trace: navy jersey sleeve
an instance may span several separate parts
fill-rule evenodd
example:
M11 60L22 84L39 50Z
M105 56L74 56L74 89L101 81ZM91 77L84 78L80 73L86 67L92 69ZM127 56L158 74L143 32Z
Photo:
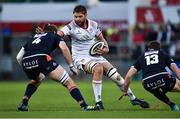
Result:
M171 63L174 63L174 61L169 55L164 52L161 53L164 55L165 61L165 65L169 67L170 67Z
M56 33L54 39L57 46L59 46L60 41L63 41L63 39L57 34Z

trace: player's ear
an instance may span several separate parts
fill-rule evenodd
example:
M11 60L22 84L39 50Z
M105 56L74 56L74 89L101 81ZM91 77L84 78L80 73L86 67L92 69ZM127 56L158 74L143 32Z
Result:
M85 13L85 17L87 17L87 13Z

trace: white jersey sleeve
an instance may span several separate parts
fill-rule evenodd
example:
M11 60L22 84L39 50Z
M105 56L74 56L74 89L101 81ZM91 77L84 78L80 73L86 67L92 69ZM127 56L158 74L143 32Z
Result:
M94 21L93 20L93 24L94 24L96 29L94 30L96 30L95 34L97 35L95 36L99 36L101 32L102 32L100 27L98 23Z

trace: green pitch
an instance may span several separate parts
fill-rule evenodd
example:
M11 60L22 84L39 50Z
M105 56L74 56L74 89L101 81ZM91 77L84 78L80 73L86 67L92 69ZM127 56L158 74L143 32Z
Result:
M138 82L132 82L131 87L137 97L142 98L149 102L151 106L150 109L143 109L138 106L132 106L129 101L127 97L125 97L119 101L118 98L122 94L118 89L115 84L109 81L103 81L103 99L105 110L100 112L83 112L80 108L78 104L73 100L66 89L58 83L50 81L44 81L36 93L33 95L29 104L29 112L18 112L17 107L24 93L24 90L26 86L26 82L0 82L0 118L10 118L8 117L16 118L38 118L42 117L57 118L180 118L180 112L174 112L170 111L169 107L161 102L155 98L150 94L143 89L141 83L137 81ZM86 81L75 81L80 89L88 104L91 105L95 105L93 94L92 85L90 80ZM169 97L180 106L180 94L176 93L168 93Z

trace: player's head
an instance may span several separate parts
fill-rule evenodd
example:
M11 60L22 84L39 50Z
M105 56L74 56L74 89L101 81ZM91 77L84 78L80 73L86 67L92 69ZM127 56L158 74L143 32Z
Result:
M50 32L57 33L57 26L56 25L47 23L47 24L44 25L43 31L46 32Z
M148 49L160 50L161 48L161 44L159 42L155 41L151 41L148 45Z
M77 7L76 5L73 11L74 19L77 25L82 26L83 26L87 18L87 10L85 6L81 5L77 5Z

